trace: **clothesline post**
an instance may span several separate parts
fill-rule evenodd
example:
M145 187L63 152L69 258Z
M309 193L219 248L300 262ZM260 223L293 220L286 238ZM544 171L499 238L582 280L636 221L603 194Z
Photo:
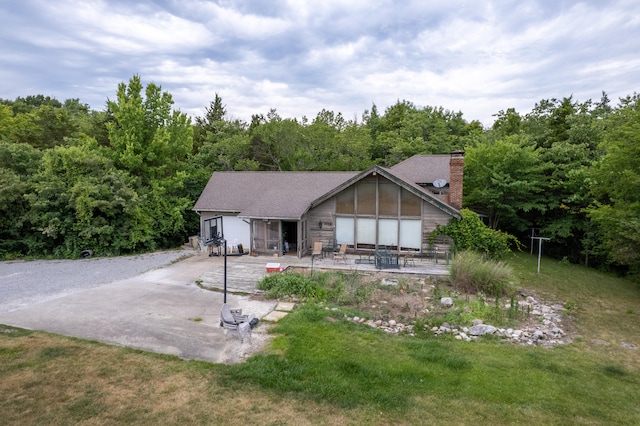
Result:
M538 246L538 253L537 270L538 275L540 272L541 255L542 251L542 240L550 240L550 238L538 237L534 237L532 236L531 238L533 242L533 240L537 239L539 243Z

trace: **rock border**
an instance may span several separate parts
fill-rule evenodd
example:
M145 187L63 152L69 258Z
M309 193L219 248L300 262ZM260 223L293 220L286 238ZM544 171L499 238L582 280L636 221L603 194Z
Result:
M572 338L564 331L563 321L566 309L560 304L543 304L531 296L527 296L526 300L518 302L521 308L528 309L532 318L522 327L514 329L510 328L500 328L484 323L478 319L473 321L472 327L460 327L446 323L444 323L438 327L425 327L424 331L431 331L434 336L451 335L458 340L470 342L476 340L482 336L496 336L507 342L521 345L550 347L572 343ZM347 320L377 328L389 333L415 336L415 324L406 324L392 320L385 321L381 320L369 320L355 316L356 317L347 317ZM444 300L443 305L447 304L448 300Z

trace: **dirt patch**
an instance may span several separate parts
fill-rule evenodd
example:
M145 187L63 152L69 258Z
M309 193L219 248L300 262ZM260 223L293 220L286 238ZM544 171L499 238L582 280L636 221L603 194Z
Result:
M237 341L237 344L228 345L221 362L227 364L234 364L244 362L248 358L254 355L261 353L266 349L267 345L273 336L270 332L271 324L262 322L252 331L250 339L246 339L242 342L235 336L227 336L226 339L233 339Z

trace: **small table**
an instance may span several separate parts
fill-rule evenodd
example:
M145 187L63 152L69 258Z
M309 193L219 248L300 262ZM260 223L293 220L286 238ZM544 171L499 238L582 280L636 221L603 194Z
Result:
M436 264L438 264L438 255L441 254L443 255L447 265L449 264L449 251L440 249L436 246L433 246L428 249L426 253L428 257L432 257L435 261Z
M375 256L372 254L360 254L358 259L356 259L355 263L360 264L375 264Z
M389 269L391 268L398 269L400 268L398 261L398 254L385 251L376 252L375 258L376 262L376 269Z

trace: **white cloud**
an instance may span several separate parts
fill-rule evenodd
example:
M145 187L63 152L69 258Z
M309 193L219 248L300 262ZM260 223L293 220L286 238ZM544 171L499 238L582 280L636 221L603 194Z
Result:
M157 0L125 1L25 0L0 9L3 25L0 29L0 68L5 81L13 82L0 93L2 99L40 93L64 99L74 97L101 109L107 97L114 97L118 82L126 81L135 73L171 92L179 109L199 116L219 92L230 114L245 120L276 107L281 116L314 117L323 107L350 116L370 107L374 101L381 110L404 98L415 103L462 111L468 120L479 119L489 126L495 113L511 106L526 114L539 99L568 96L583 101L607 91L612 99L634 93L640 73L640 5L633 0L560 2L525 0L515 3L460 1L327 0L316 4L294 0L254 1Z

